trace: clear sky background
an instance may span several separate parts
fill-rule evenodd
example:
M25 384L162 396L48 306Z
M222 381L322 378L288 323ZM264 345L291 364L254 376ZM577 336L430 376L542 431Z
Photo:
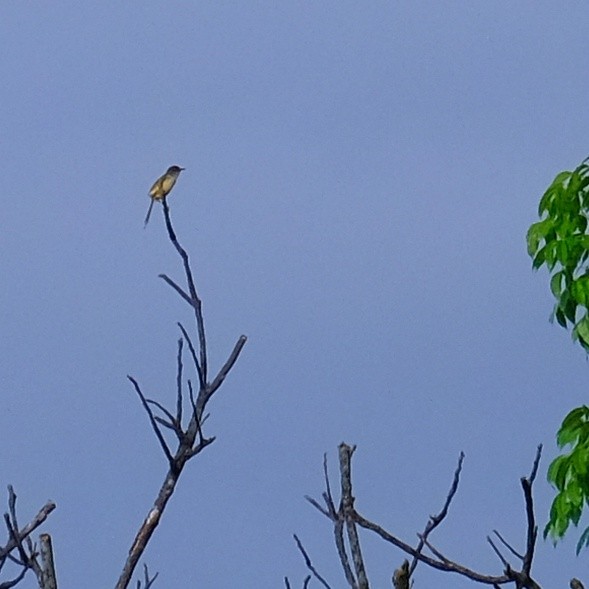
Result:
M538 200L557 172L575 167L588 153L587 2L436 2L432 1L148 2L3 2L0 8L0 163L3 184L0 223L0 448L0 485L14 484L24 522L50 497L59 505L44 529L53 535L60 587L113 587L136 530L151 506L167 465L126 375L135 375L149 396L173 404L177 321L191 322L188 306L156 276L163 272L181 279L180 262L167 239L159 205L146 231L142 229L150 185L171 163L186 167L170 199L175 226L192 259L204 307L213 369L219 367L242 332L250 338L236 367L213 402L206 432L218 440L188 467L145 557L152 571L161 573L156 587L282 587L285 574L297 588L307 572L291 537L298 533L317 567L335 588L345 586L328 521L305 502L304 494L321 497L323 453L327 451L335 478L338 442L356 443L354 477L358 511L410 542L445 499L460 450L467 454L461 485L448 519L431 540L451 558L483 572L500 574L501 565L484 539L495 528L523 550L526 524L519 478L530 471L537 443L547 445L535 491L539 525L544 526L553 494L544 479L558 425L570 408L587 402L587 360L566 332L548 321L552 305L546 272L532 273L525 246L526 228L535 220ZM545 587L566 587L572 575L589 582L588 553L574 557L575 534L556 549L540 540L534 573ZM404 555L363 533L362 539L372 587L386 587ZM472 584L419 566L414 586L461 588Z

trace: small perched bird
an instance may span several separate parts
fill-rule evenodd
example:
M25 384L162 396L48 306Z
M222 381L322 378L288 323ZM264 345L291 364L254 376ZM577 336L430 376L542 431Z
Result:
M395 571L392 579L395 589L409 589L410 585L409 580L409 563L407 559L405 559L401 566L397 569Z
M174 186L181 171L186 169L173 164L160 178L158 178L149 191L149 195L152 199L144 222L144 228L148 223L154 202L156 201L162 201L170 192Z

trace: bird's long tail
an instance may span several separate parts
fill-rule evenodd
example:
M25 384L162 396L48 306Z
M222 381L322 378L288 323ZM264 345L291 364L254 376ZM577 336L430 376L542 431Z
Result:
M144 223L144 228L146 227L149 221L152 210L155 201L156 200L152 198L149 207Z

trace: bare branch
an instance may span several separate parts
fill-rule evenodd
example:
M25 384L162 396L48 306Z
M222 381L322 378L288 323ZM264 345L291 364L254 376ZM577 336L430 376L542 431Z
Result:
M13 579L9 581L4 582L0 584L0 589L11 589L11 588L16 586L24 577L28 569L27 567L23 567L21 571L18 576Z
M532 488L537 472L542 450L542 445L537 446L536 454L531 473L529 478L522 477L521 483L524 494L527 520L527 530L526 551L523 559L522 572L525 576L530 576L538 530L535 519L533 503Z
M305 495L305 499L319 511L324 515L330 519L332 519L332 517L330 513L324 508L314 499L312 497Z
M336 511L335 504L333 498L329 479L327 459L327 453L324 453L323 460L323 468L326 490L323 496L329 511L334 518L336 515Z
M498 538L501 542L512 554L518 558L523 561L524 560L524 556L522 555L513 548L502 536L497 530L493 530L493 532Z
M303 556L306 565L316 579L327 589L331 589L329 585L317 571L314 567L308 555L299 539L295 533L293 536L299 550Z
M159 423L165 427L175 432L179 440L182 440L183 432L181 428L181 424L177 422L176 418L161 404L154 400L146 399L147 403L155 406L167 416L169 420L166 420L158 416L154 415L155 421Z
M128 374L127 377L133 385L137 394L138 394L145 409L148 414L152 427L161 446L167 458L170 465L174 464L174 459L157 424L156 420L147 400L143 394L136 380Z
M197 455L209 445L213 443L217 439L214 436L210 438L204 438L195 446L187 453L187 458L191 458Z
M445 564L451 561L444 555L436 548L433 545L428 539L423 539L423 542L426 547L439 559L439 561ZM417 535L422 539L419 534Z
M464 452L460 452L457 468L454 473L453 481L441 511L437 515L431 516L427 524L423 533L420 537L420 541L416 549L420 553L428 538L429 534L440 524L447 515L450 504L454 497L457 491L464 459L465 457ZM412 575L417 565L418 559L414 557L409 570L409 577Z
M158 577L159 573L157 573L150 579L148 568L146 564L144 564L144 587L142 588L142 584L140 580L137 581L137 589L149 589L153 584Z
M22 567L22 571L16 578L1 585L0 586L11 587L16 585L24 576L27 570L31 568L37 577L40 586L42 582L42 572L39 566L29 538L25 537L30 547L30 554L28 554L23 544L25 538L19 530L19 527L16 512L16 503L17 497L12 485L8 485L9 498L8 502L9 506L9 514L4 515L5 522L9 535L9 540L13 547L17 549L19 554L20 560L18 560L10 554L10 550L3 555L2 560L2 566L7 558L11 560Z
M339 458L341 481L341 509L347 530L350 547L359 589L368 589L369 586L367 578L356 527L354 519L354 498L352 492L351 469L351 459L355 448L343 443L342 442L339 446Z
M18 532L18 536L22 539L26 538L37 528L44 523L48 516L56 507L55 503L48 501L40 510L30 523L26 525L23 529ZM17 547L17 546L13 539L9 539L5 547L0 547L0 558L4 557ZM12 487L9 487L9 492L10 490Z
M345 576L348 583L353 589L356 589L358 585L350 564L344 541L344 527L343 514L339 515L338 516L334 523L334 536L336 547Z
M241 335L235 345L230 355L211 384L208 386L208 399L222 384L237 360L247 340L246 335Z
M529 479L528 479L531 485L535 480L537 473L542 452L543 446L542 444L538 444L536 454L531 473Z
M167 504L174 492L180 475L188 460L197 455L216 439L203 437L201 427L206 419L205 408L212 395L219 387L234 364L246 340L245 335L240 338L228 360L222 368L212 385L207 385L207 346L201 300L197 294L187 253L179 243L172 226L167 200L163 198L164 215L169 238L182 259L188 288L188 293L165 274L159 276L178 293L194 309L199 343L199 348L197 352L186 329L179 323L183 338L178 341L176 384L176 417L162 405L145 397L135 379L128 375L149 417L152 428L169 462L169 468L154 504L137 532L115 589L126 589L131 581L134 570L161 518ZM195 401L190 380L187 381L190 394L192 413L190 420L184 431L182 423L183 405L183 340L187 343L194 362L200 385L198 395ZM174 456L165 440L160 426L175 430L180 442ZM151 405L160 409L167 419L154 415ZM148 584L147 570L145 584Z
M187 459L181 454L179 449L175 461L170 468L161 487L153 506L139 529L134 540L121 574L117 583L115 589L126 589L131 580L132 575L135 568L158 524L169 500L173 494L183 467Z
M493 550L500 560L505 568L509 567L509 563L508 562L503 556L499 550L490 537L491 536L487 536L486 538L488 542L491 546Z
M396 546L408 554L417 558L422 562L433 568L443 571L454 572L478 582L491 585L496 584L501 585L511 580L507 575L495 576L482 574L452 561L444 557L444 561L438 560L418 552L411 546L402 541L385 530L380 526L363 517L356 511L354 511L354 520L360 526L373 532L386 541ZM425 543L429 547L429 543Z
M169 210L166 198L162 200L166 225L170 239L178 253L182 259L187 282L188 290L195 314L199 339L200 355L200 365L202 372L202 382L207 383L207 346L206 342L204 320L202 312L202 303L197 293L193 278L188 255L179 243L172 226Z
M183 351L183 344L184 340L180 337L178 340L177 367L177 393L176 416L176 420L180 428L182 428L183 400L183 383L182 385L183 367L182 357Z
M145 399L148 404L156 406L161 411L168 417L169 423L173 426L175 422L176 421L174 416L160 403L154 400L150 399Z
M323 508L316 500L308 496L305 497L307 501L334 523L334 537L337 550L347 582L353 589L357 589L357 582L351 567L345 545L343 533L344 527L344 515L342 509L336 510L333 498L328 474L327 459L327 454L324 452L323 464L323 468L326 490L321 494L328 509Z
M206 384L203 372L201 366L200 362L197 356L196 351L190 337L182 324L179 321L177 324L181 331L184 338L188 344L189 348L198 376L201 390L206 389Z
M193 303L189 295L178 285L170 278L165 274L160 274L159 277L161 278L169 285L193 308Z
M49 534L40 534L40 551L43 574L43 589L57 589L57 585L51 537Z

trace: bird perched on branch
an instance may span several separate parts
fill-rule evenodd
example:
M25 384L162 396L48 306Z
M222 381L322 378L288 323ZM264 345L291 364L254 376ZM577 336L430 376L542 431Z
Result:
M397 569L395 571L392 579L395 589L410 589L410 582L409 563L407 559L405 559L401 566Z
M181 171L186 169L173 164L160 178L158 178L149 191L149 195L152 199L144 222L144 228L148 223L154 202L156 201L162 201L170 192L174 186Z

